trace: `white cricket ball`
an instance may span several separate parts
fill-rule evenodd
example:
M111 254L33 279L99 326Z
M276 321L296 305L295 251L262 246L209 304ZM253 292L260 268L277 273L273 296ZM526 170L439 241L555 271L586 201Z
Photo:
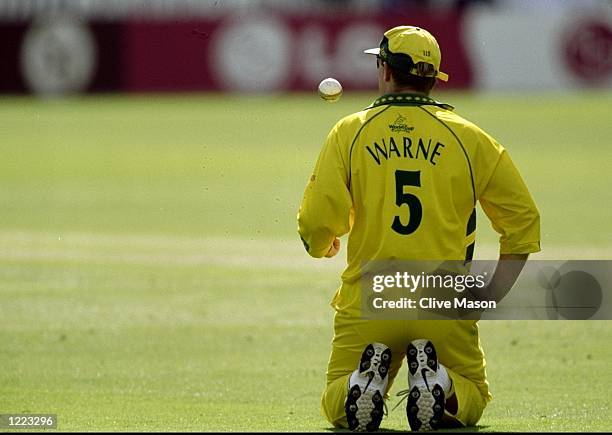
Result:
M319 96L324 100L330 102L335 102L339 100L343 92L340 82L333 78L326 78L319 83L318 90Z

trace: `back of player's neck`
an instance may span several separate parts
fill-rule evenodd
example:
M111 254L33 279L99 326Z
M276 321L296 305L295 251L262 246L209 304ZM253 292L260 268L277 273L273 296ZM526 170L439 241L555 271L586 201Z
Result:
M393 87L390 91L389 93L407 93L420 95L425 96L429 96L429 93L425 93L421 91L419 91L413 88L407 87Z

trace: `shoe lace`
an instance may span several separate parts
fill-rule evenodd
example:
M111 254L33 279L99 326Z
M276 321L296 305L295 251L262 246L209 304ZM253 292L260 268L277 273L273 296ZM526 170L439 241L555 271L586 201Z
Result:
M396 395L396 397L398 397L402 396L402 397L398 403L392 408L392 411L394 411L403 401L407 399L410 392L410 389L400 390Z

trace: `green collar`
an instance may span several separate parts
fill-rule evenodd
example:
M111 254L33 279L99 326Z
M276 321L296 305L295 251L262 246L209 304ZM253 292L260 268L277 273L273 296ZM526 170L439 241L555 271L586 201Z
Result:
M448 110L452 110L455 108L450 105L436 101L429 97L421 94L403 93L394 93L390 94L386 94L376 99L368 108L372 108L383 105L405 105L410 106L431 105L435 105Z

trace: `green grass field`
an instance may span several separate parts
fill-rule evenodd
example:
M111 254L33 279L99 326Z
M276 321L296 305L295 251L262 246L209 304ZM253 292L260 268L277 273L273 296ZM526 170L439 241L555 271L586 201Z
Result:
M323 137L338 118L367 105L375 95L347 95L338 104L325 104L312 95L257 97L206 96L188 97L103 97L59 101L7 98L0 100L0 383L0 413L56 413L61 431L322 431L330 428L318 411L332 333L329 301L339 282L343 259L313 260L306 255L296 234L296 211ZM498 96L455 94L434 95L456 106L459 113L481 125L508 148L531 189L542 214L543 251L536 259L612 259L611 121L612 94L595 94ZM494 400L486 410L479 427L488 431L600 431L612 429L611 405L612 323L601 321L481 321L482 338ZM476 258L496 258L496 236L480 214ZM403 430L407 427L401 406L383 422L382 428ZM391 393L407 387L404 368Z

